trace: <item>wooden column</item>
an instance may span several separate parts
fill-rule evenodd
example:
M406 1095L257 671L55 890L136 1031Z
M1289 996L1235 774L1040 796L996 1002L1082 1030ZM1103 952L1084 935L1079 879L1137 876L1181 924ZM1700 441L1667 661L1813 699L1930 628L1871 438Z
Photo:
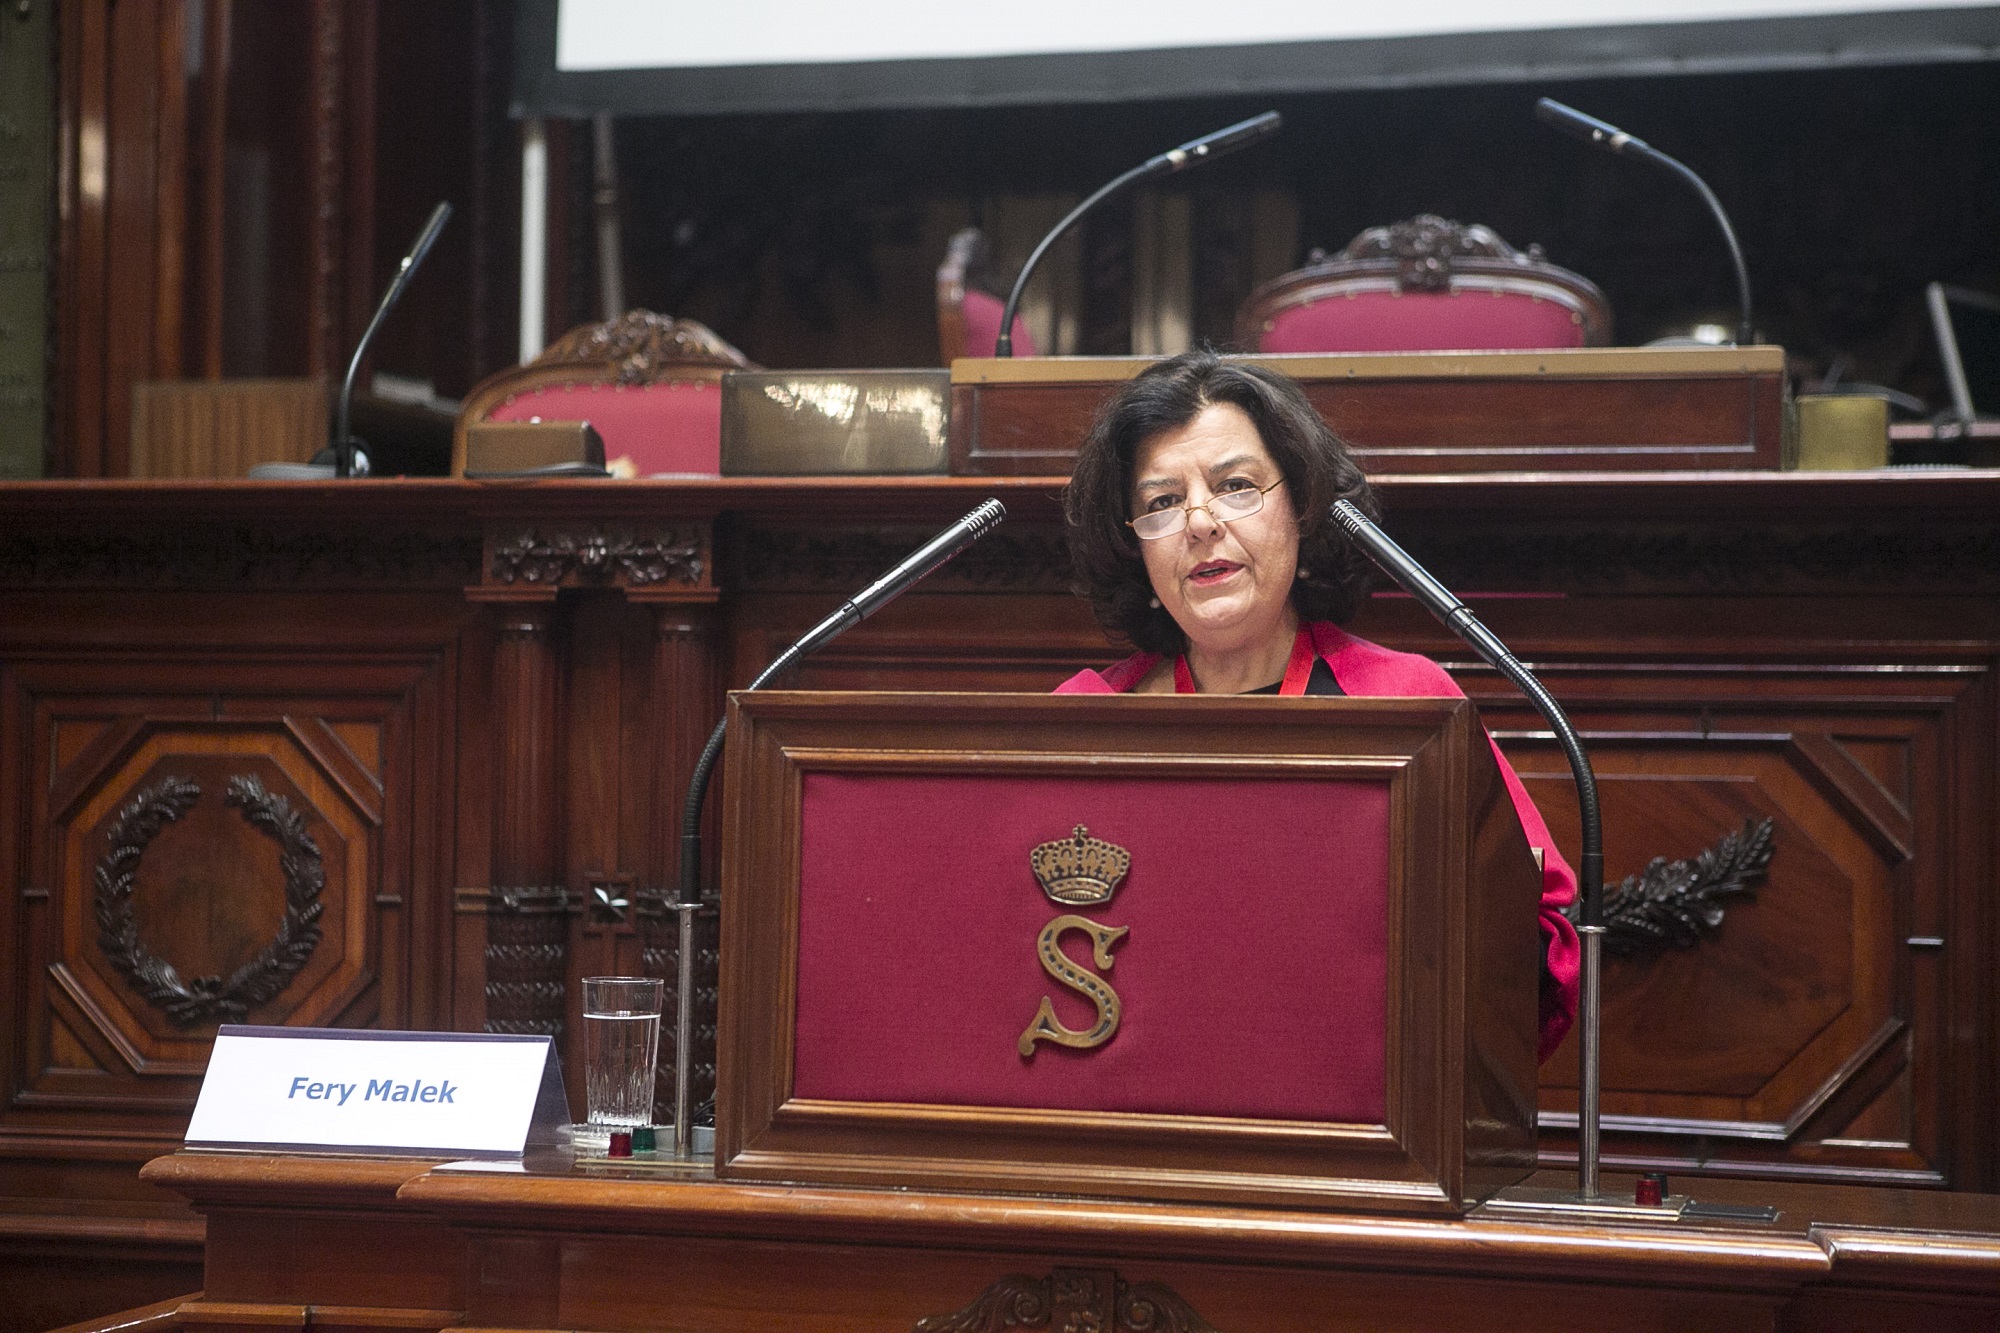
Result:
M669 980L659 1053L660 1087L655 1116L664 1123L671 1117L679 996L672 982L679 970L679 916L664 906L679 892L680 841L688 786L703 747L721 711L722 680L713 606L651 600L641 593L633 599L651 601L656 633L649 716L652 750L649 768L656 784L652 810L652 857L639 910L644 941L643 971ZM706 909L696 919L695 1037L691 1051L691 1105L698 1106L714 1096L718 941L716 912ZM711 784L710 812L705 820L705 887L712 882L717 847L715 805L720 781Z
M570 898L561 878L558 698L561 668L555 641L558 610L552 588L497 593L478 589L467 595L492 604L496 634L492 683L493 847L487 919L485 1028L489 1031L562 1034L566 1015Z

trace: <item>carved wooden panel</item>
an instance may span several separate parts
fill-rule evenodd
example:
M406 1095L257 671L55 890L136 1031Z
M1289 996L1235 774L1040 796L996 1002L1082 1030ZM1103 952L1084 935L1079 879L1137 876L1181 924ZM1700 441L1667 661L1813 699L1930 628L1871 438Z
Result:
M24 804L27 890L5 917L19 1005L1 1038L9 1092L4 1123L60 1112L154 1135L179 1135L218 1022L340 1026L411 1026L433 1007L414 993L417 947L433 933L419 900L434 871L419 861L440 813L436 764L438 661L416 655L326 654L279 659L218 650L198 666L169 653L131 656L83 651L0 663L0 699L11 735L5 784Z
M1047 1328L1062 1333L1073 1330L1095 1333L1216 1333L1172 1288L1160 1283L1128 1283L1111 1269L1056 1268L1040 1279L1017 1273L999 1279L962 1309L925 1318L916 1324L914 1333L982 1333L1015 1328Z
M1948 928L1945 907L1954 873L1939 836L1956 819L1978 818L1952 780L1960 745L1978 742L1977 668L1905 664L1895 667L1803 666L1749 670L1551 668L1545 675L1587 736L1603 799L1608 881L1642 871L1653 856L1690 857L1750 823L1772 822L1765 877L1731 901L1722 920L1695 945L1609 957L1605 973L1604 1098L1607 1163L1672 1169L1763 1170L1859 1181L1938 1184L1950 1178L1955 1148L1936 1113L1951 1100L1950 1012L1942 1002L1942 971L1954 950L1971 946ZM1575 802L1569 774L1552 742L1505 698L1481 705L1568 855L1574 856ZM1573 1039L1543 1068L1544 1153L1570 1151L1576 1057Z

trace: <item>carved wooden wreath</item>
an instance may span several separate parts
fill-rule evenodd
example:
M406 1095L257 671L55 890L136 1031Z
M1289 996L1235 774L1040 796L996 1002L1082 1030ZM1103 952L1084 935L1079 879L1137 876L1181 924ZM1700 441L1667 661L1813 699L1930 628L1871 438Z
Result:
M142 791L120 810L109 831L110 849L97 865L95 881L99 944L112 964L148 1002L163 1010L175 1025L186 1028L213 1022L242 1020L250 1010L277 996L308 961L320 939L324 874L321 855L303 820L284 798L268 792L254 776L240 775L229 779L225 803L240 809L246 821L278 842L285 883L285 913L275 938L258 955L228 976L182 978L172 965L152 954L138 935L131 904L136 869L149 843L169 824L186 814L202 795L197 783L170 776Z
M1727 906L1748 896L1765 875L1773 853L1773 819L1747 820L1741 831L1731 832L1692 859L1669 862L1663 857L1652 859L1643 872L1604 889L1605 948L1612 956L1633 957L1695 947L1721 927ZM1573 922L1580 920L1580 903L1564 910Z

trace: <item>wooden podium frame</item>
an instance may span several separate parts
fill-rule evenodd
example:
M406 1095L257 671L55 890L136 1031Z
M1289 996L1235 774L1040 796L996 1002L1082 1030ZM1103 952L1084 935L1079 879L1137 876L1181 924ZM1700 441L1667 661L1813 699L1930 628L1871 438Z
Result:
M1472 704L1464 699L1306 699L740 691L729 698L730 740L725 779L716 1172L722 1179L988 1190L1455 1215L1534 1170L1539 877ZM1069 777L1313 778L1387 782L1389 819L1385 1122L1364 1124L799 1099L794 1090L804 779L812 773Z

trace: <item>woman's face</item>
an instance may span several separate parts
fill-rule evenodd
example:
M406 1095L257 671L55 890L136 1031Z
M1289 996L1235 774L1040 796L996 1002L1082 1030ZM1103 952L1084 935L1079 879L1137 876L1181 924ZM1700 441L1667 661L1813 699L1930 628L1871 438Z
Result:
M1188 513L1185 530L1160 539L1139 541L1141 553L1155 595L1188 637L1192 649L1213 655L1262 648L1279 635L1288 642L1297 622L1289 602L1298 560L1299 528L1288 486L1278 485L1266 493L1260 511L1222 524L1203 508ZM1161 433L1141 445L1134 462L1129 503L1131 518L1153 510L1202 505L1223 491L1270 487L1283 476L1248 415L1233 404L1210 404L1184 426Z

